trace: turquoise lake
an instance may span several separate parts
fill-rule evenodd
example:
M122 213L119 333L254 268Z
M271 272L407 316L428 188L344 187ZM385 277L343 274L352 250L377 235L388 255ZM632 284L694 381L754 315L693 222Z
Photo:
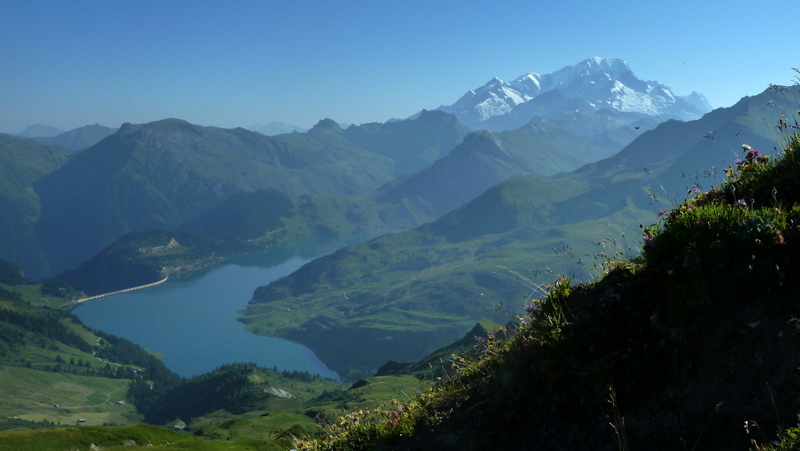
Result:
M263 367L302 371L338 379L338 375L327 367L307 348L299 344L278 338L258 336L244 330L244 325L238 321L237 311L244 309L256 288L291 273L312 259L333 251L340 246L328 244L303 253L281 249L237 259L188 276L173 278L157 286L88 301L72 310L87 326L128 339L144 348L161 354L167 367L184 377L189 377L210 371L224 364L239 362L251 362Z

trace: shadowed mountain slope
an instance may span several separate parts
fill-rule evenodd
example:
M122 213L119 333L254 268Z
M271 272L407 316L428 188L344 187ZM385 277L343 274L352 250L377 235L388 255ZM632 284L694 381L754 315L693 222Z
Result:
M39 219L41 206L39 197L33 189L35 183L67 162L70 152L60 147L41 144L33 141L0 134L0 212L0 234L3 238L0 248L0 259L15 262L26 269L29 277L35 277L45 271L48 266L45 255L39 246L34 233L35 225Z
M42 200L42 215L37 225L37 235L50 260L53 271L65 269L87 259L125 233L155 228L166 229L175 227L218 204L237 192L271 188L295 195L310 192L324 192L334 194L359 194L369 192L391 178L391 161L355 146L345 140L324 132L318 127L306 134L292 134L269 137L242 129L229 130L196 126L180 120L165 120L143 125L124 125L118 132L79 154L58 171L39 181L35 187Z

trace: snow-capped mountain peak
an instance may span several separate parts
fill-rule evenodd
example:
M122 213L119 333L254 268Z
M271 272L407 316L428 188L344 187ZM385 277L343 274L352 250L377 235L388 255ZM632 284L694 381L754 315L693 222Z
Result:
M466 125L476 128L484 128L488 124L492 130L507 129L523 125L533 119L547 113L556 114L562 111L550 111L545 102L538 102L535 108L529 108L525 105L545 93L557 91L568 99L584 101L586 105L597 110L606 108L624 113L635 113L648 116L663 115L683 120L696 119L712 108L701 94L694 93L686 98L674 95L669 88L657 82L640 80L635 76L626 62L620 59L593 57L549 74L527 73L508 83L496 77L480 87L469 91L452 105L438 109L454 114Z

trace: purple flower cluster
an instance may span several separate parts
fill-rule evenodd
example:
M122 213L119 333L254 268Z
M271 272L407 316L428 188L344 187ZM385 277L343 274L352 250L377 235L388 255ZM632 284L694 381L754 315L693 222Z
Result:
M741 171L750 167L757 164L767 162L770 158L767 156L762 156L760 150L752 148L746 144L742 146L742 147L745 154L743 159L738 159L733 162L737 165L737 169Z
M533 317L536 317L541 311L541 307L538 302L533 301L533 303L524 305L523 308L525 311Z

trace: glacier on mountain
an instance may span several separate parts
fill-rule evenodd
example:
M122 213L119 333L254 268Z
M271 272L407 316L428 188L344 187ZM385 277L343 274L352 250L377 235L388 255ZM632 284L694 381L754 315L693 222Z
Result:
M471 89L452 105L437 108L455 115L465 124L474 128L487 128L496 131L516 128L534 119L564 112L564 98L576 101L567 104L596 110L605 109L636 115L655 116L685 120L695 120L712 109L705 97L695 92L685 97L674 95L669 88L655 81L642 81L635 76L626 62L618 59L594 57L549 74L542 75L534 73L525 74L510 82L506 82L496 77L477 89ZM562 96L539 96L557 91ZM537 104L534 108L526 105L535 100ZM556 99L556 103L550 104L544 99Z

